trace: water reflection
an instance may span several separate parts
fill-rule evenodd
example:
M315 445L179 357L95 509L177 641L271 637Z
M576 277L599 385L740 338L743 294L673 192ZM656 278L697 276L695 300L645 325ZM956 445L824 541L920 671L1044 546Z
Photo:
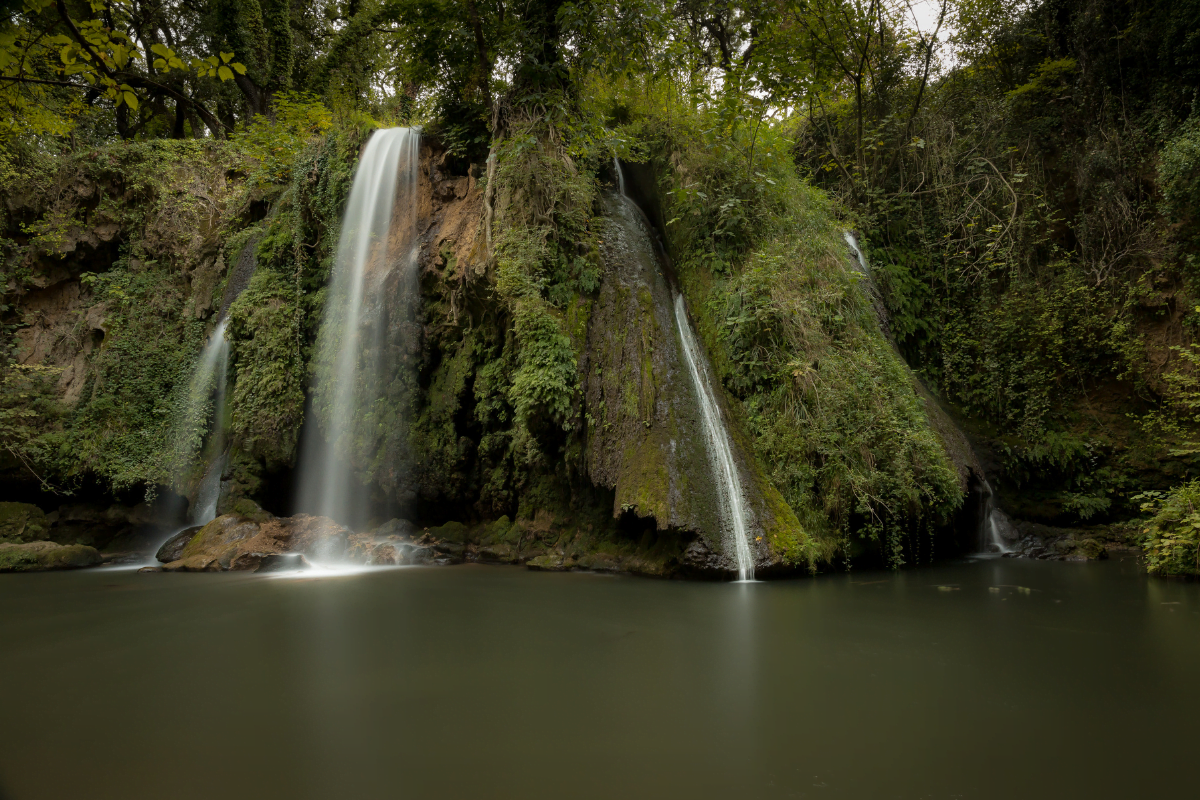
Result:
M102 570L58 575L7 576L0 584L0 675L23 690L9 694L1 721L0 779L17 798L66 797L171 797L692 797L1156 797L1181 795L1190 785L1191 722L1200 709L1200 586L1146 580L1132 565L1043 563L993 559L901 573L861 573L757 584L702 584L485 567L376 569L357 574L312 571L288 576L138 574Z

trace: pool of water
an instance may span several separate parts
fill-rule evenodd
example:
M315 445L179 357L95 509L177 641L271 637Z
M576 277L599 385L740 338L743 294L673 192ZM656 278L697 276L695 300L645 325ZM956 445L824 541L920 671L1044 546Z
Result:
M692 583L584 574L546 574L505 567L401 568L320 577L148 574L111 570L0 576L0 795L9 798L539 798L1111 798L1193 796L1200 710L1200 585L1146 579L1133 561L1084 564L981 559L898 573L855 573L757 584Z

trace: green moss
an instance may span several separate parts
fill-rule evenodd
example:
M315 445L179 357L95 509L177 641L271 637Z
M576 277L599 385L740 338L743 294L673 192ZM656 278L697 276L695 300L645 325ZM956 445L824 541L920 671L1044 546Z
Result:
M15 548L0 548L0 572L15 572L34 571L40 569L40 564L36 554L26 550Z
M468 538L468 529L462 522L451 521L440 526L428 529L429 533L439 540L461 544L466 542Z
M0 502L0 543L20 543L47 539L49 532L49 526L44 512L39 508L31 504L14 502Z

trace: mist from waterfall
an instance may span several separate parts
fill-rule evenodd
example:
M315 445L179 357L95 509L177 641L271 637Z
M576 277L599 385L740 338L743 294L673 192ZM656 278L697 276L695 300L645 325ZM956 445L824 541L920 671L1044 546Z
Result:
M299 510L350 524L366 522L372 504L366 472L375 453L370 451L379 421L374 415L387 393L386 384L394 378L399 365L385 355L386 330L410 322L416 310L418 245L416 232L419 149L419 132L408 127L377 130L367 143L357 166L346 208L322 323L318 336L311 420L306 427L299 468Z
M705 438L705 447L717 492L717 497L725 543L732 546L737 565L739 581L754 581L754 561L750 546L746 504L728 430L721 413L707 361L692 328L682 294L673 290L673 313L689 375L697 397ZM618 159L614 158L613 164L622 201L633 207L640 216L640 211L626 193L623 171Z

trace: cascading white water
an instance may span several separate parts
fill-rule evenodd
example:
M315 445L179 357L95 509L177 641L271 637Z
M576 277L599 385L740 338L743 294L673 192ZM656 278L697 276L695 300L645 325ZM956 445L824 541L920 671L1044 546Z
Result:
M1004 534L1010 530L1011 526L1004 514L994 506L993 493L989 483L985 480L983 485L984 489L984 507L981 517L980 544L982 553L996 553L1003 555L1012 552L1005 539Z
M368 488L354 473L356 447L369 435L362 420L381 397L380 381L388 379L396 367L380 358L384 317L393 310L386 308L381 289L395 268L403 269L401 302L410 302L415 293L417 244L416 229L419 132L411 128L394 128L376 131L367 144L356 169L344 217L324 316L318 338L317 370L313 404L325 436L313 425L308 426L302 455L300 509L347 523L360 518L369 502Z
M188 517L188 525L203 525L215 518L220 489L220 477L225 465L225 399L227 387L229 344L225 335L229 319L224 318L219 321L201 355L189 386L188 404L180 439L176 467L177 473L189 470L193 449L198 443L196 436L204 423L211 413L211 420L206 447L212 455Z
M674 293L673 312L680 338L681 347L696 394L702 419L708 457L717 491L717 497L727 544L732 544L738 568L738 581L754 581L754 562L749 541L749 528L741 482L728 431L722 416L704 354L692 329L682 294ZM640 215L641 211L626 194L623 171L618 159L614 157L613 163L621 199Z
M156 545L151 555L167 540L188 527L205 524L215 518L219 499L221 475L226 464L225 439L229 344L225 336L228 320L221 318L202 351L191 376L184 407L175 421L172 439L172 462L173 480L176 486L182 488L188 485L196 456L202 450L209 452L209 462L199 485L196 497L184 519L184 525L171 531L170 535ZM177 507L168 513L175 521L179 520Z
M698 397L703 420L708 455L718 490L718 502L725 520L730 528L727 538L732 540L738 566L739 581L754 581L754 563L749 544L749 536L741 484L728 433L713 390L711 377L690 324L682 294L675 294L674 313L690 375Z
M851 249L861 269L862 274L869 276L870 272L866 259L858 244L857 237L848 229L843 232L843 237Z

